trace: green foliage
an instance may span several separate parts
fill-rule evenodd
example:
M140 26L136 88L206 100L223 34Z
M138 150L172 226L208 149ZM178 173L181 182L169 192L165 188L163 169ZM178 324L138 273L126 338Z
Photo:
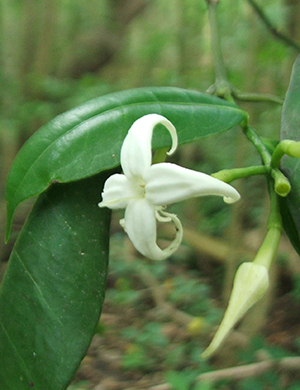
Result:
M97 210L98 199L103 181L93 176L99 172L117 166L120 161L119 152L121 144L132 122L143 114L157 112L170 118L178 128L179 142L184 143L212 134L227 130L246 118L246 114L234 105L208 95L185 90L165 88L129 90L94 100L53 120L32 136L20 152L13 165L7 181L6 194L8 213L8 233L15 208L23 200L41 193L53 182L75 182L67 186L55 184L46 193L41 195L27 223L24 227L13 252L2 288L0 299L2 322L1 346L10 353L1 372L4 383L26 389L34 385L51 389L63 388L76 369L86 350L95 329L104 295L107 260L108 210ZM151 334L138 339L142 347L127 353L126 367L139 362L144 369L153 363L143 346L149 340L159 340L158 331L151 327ZM119 281L120 294L114 297L120 304L137 300L138 294L131 291L130 284ZM155 135L154 148L169 146L169 140L163 135ZM14 309L15 325L8 331L7 312L12 305ZM36 356L43 356L43 345L48 345L47 357L49 364L45 364L43 359L38 360ZM56 374L53 381L53 372L62 358L64 362L63 371ZM21 291L29 291L26 304L18 298ZM20 280L19 289L12 294L13 287L12 280ZM92 175L91 184L79 180ZM18 368L10 362L16 359L16 350L19 362ZM93 263L81 264L84 258L93 259ZM62 288L57 286L61 277L65 280ZM80 211L85 224L75 212L76 208ZM16 318L22 311L21 324ZM45 322L38 321L39 316L45 317ZM65 307L73 304L69 313ZM78 245L72 241L78 236ZM34 308L36 316L29 315ZM75 264L79 268L70 272ZM90 186L86 194L84 186ZM19 349L12 346L20 343ZM98 221L98 229L93 228ZM103 268L97 271L97 265ZM89 281L93 277L96 283ZM14 376L16 368L19 374ZM186 116L188 110L192 115ZM48 332L42 330L47 326ZM104 219L100 225L102 214ZM41 267L36 266L38 260ZM77 255L78 261L73 262Z
M209 95L190 90L166 87L133 89L98 97L124 86L132 88L138 85L170 84L206 90L212 79L211 62L208 51L205 1L185 0L174 2L163 0L152 1L145 15L130 26L126 44L121 46L114 33L125 35L120 22L122 17L115 2L94 0L82 6L81 0L59 2L40 2L36 8L19 2L3 2L2 56L0 78L3 113L1 121L2 153L7 153L7 142L21 143L34 130L61 112L80 104L84 104L54 119L34 134L25 145L14 162L7 181L8 235L15 210L19 203L32 196L40 195L20 234L10 259L0 292L0 384L8 389L26 390L33 387L57 390L65 389L84 355L94 332L105 336L106 326L97 324L104 297L107 268L110 213L97 207L107 172L100 174L120 164L120 148L127 131L135 119L147 113L155 112L167 116L177 127L180 145L226 131L247 120L247 114L236 105ZM195 272L187 272L187 260L182 268L176 262L177 273L170 272L169 263L135 265L119 250L117 262L112 248L111 270L114 288L108 290L107 303L123 310L139 307L141 318L123 329L121 336L128 344L122 359L122 368L146 372L164 370L166 380L177 390L207 390L229 387L231 381L227 380L215 385L195 382L197 375L213 368L199 359L206 330L195 336L188 332L186 324L180 329L184 339L170 340L165 333L165 319L152 319L145 314L156 305L144 277L148 274L165 289L164 300L184 314L201 318L204 324L215 325L221 311L210 298L211 291ZM274 61L275 57L283 65L291 55L288 48L269 41L253 21L244 1L239 0L233 8L231 3L221 2L221 24L224 48L228 51L228 72L233 82L245 89L283 91L285 69ZM77 43L102 38L102 27L105 38L110 35L115 46L129 47L127 54L121 53L121 61L103 75L87 74L78 80L62 77L80 63L89 47ZM281 166L293 185L288 199L281 199L281 211L285 228L294 247L300 254L300 205L299 168L298 159L284 158ZM283 109L281 137L299 140L299 63L297 59ZM223 141L215 139L209 152L211 161L208 171L221 164L248 163L243 146L231 143L240 137L236 133ZM232 219L226 209L210 199L202 215L202 222L197 224L211 234L221 235ZM266 109L263 104L251 111L252 122L260 121L265 136L274 136L280 109ZM273 371L258 378L245 379L236 384L236 389L279 389L279 374ZM262 338L245 351L244 361L254 362L256 349L264 348L273 359L289 355L286 350L269 346ZM282 29L286 20L280 0L265 5L267 15ZM169 147L170 141L166 132L154 132L153 148ZM54 38L52 44L42 35L37 39L37 31L43 31L45 36ZM252 219L260 220L264 204ZM16 23L24 16L25 31ZM249 212L240 218L249 226ZM158 14L168 17L168 23L162 23ZM69 390L84 387L83 383L70 386ZM268 152L272 155L274 143L268 143ZM53 18L49 26L45 22L49 14ZM60 58L60 63L53 64L54 57ZM44 24L49 28L49 34L42 29ZM250 39L256 32L260 39ZM234 156L233 149L238 151L239 157ZM97 99L83 103L96 95ZM55 4L58 9L46 7ZM223 142L230 144L227 150Z
M251 363L256 360L257 351L261 350L265 352L270 359L280 359L292 355L291 352L279 346L274 345L270 343L261 335L255 335L251 340L249 347L239 352L240 359L245 363Z
M206 285L200 282L196 276L192 277L178 275L172 278L172 284L173 286L169 296L170 301L174 303L178 307L190 314L196 316L203 315L207 313L210 307L209 296L210 288Z
M199 371L186 369L180 372L176 371L170 371L166 372L165 377L166 381L171 385L173 390L213 390L216 388L208 381L198 381L195 379L199 376Z
M166 373L165 377L168 383L171 384L174 389L175 390L190 390L192 387L192 385L195 380L197 376L197 372L193 371L185 370L182 372L170 371Z
M296 380L292 385L287 388L287 390L298 390L300 387L300 381L298 380Z
M108 294L107 299L111 300L113 302L118 305L122 305L126 306L134 304L137 304L142 301L142 296L141 292L131 289L126 290L122 289L120 290L117 285L116 288L112 290L108 291Z
M276 390L281 390L282 388L280 382L278 373L274 370L267 371L269 372L264 373L258 377L249 378L243 379L240 383L240 389L243 390L257 389L262 390L270 388Z
M300 172L299 159L287 156L282 159L281 167L288 178L292 186L291 192L286 199L281 199L281 210L283 218L283 222L285 230L297 252L300 254ZM281 139L290 139L296 141L300 140L299 130L300 122L300 112L299 108L300 100L300 86L299 82L300 72L300 55L294 65L290 83L284 104L282 114Z
M123 367L129 369L140 369L144 371L148 371L157 367L161 358L160 354L162 349L168 347L169 341L162 333L162 325L159 323L152 322L144 326L143 330L139 330L138 328L132 327L125 328L121 333L123 337L131 342L124 354L123 359Z
M270 343L262 336L256 336L252 338L250 346L239 353L241 363L242 361L244 365L245 363L250 364L257 361L257 352L258 350L262 351L271 360L281 359L293 355L290 351L288 351L284 348ZM280 390L283 388L280 382L280 372L274 368L265 372L258 376L246 378L242 379L239 383L238 390L262 389L271 388L276 390ZM289 389L291 387L286 387ZM293 389L293 385L291 388Z
M74 374L89 345L98 321L104 297L107 270L110 211L97 208L98 195L107 175L98 176L68 184L56 184L40 196L19 236L11 257L0 291L0 363L1 367L0 374L1 384L7 389L25 390L34 387L38 389L64 389Z
M199 282L199 274L195 272L188 272L184 278L176 274L180 271L184 273L185 262L175 264L169 261L159 262L147 262L140 259L139 263L128 259L121 242L121 234L116 234L111 238L110 275L108 284L115 283L106 291L106 303L112 312L132 313L130 323L122 323L121 329L107 329L107 332L117 332L121 346L125 342L127 346L122 357L122 367L132 370L137 370L141 372L179 370L187 366L200 367L201 372L209 369L208 365L200 359L200 355L203 349L201 340L206 331L206 324L210 323L214 325L220 320L221 310L215 307L209 295L209 290L204 283ZM154 316L155 310L159 313L160 309L153 300L152 292L154 288L159 288L166 299L166 304L170 304L183 313L190 313L200 315L200 325L195 333L185 324L172 327L173 321L163 309L161 315ZM152 279L156 280L160 286L150 288L146 281ZM136 300L126 300L130 293L139 298ZM214 311L219 313L213 321L212 317ZM194 371L199 374L199 370ZM149 314L153 311L153 315Z
M144 372L149 372L155 369L156 362L154 358L150 356L146 348L138 345L132 344L123 355L122 366L123 364L124 369L136 369L141 370Z
M163 348L167 346L169 342L166 336L163 335L162 330L162 326L160 323L153 322L146 324L142 332L137 331L137 329L133 328L128 328L122 332L121 332L124 336L128 338L132 338L134 342L138 343L146 347L151 347L155 349L158 348Z

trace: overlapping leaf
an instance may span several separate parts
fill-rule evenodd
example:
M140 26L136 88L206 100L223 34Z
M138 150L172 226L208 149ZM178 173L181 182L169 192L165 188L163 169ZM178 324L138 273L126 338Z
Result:
M300 255L300 160L292 157L285 156L282 161L281 167L288 178L289 178L292 188L290 193L286 199L281 199L281 208L284 227L293 245ZM294 65L290 83L287 93L283 108L281 130L281 139L289 139L297 141L300 141L300 56L297 57Z
M0 388L7 390L25 390L34 389L60 390L65 389L75 372L89 345L98 321L104 297L107 269L110 210L97 207L105 178L103 173L94 177L71 183L53 185L40 196L20 234L10 259L0 291Z
M84 178L119 165L119 157L121 145L128 130L136 119L148 113L156 113L164 115L176 125L180 144L189 142L213 134L222 132L231 128L247 118L247 114L241 109L230 103L203 93L175 88L163 88L143 88L110 94L91 101L77 108L59 116L36 132L25 145L13 163L7 182L6 193L8 212L8 236L14 211L18 204L22 201L45 190L52 181L69 182ZM157 148L169 146L170 142L167 131L154 134L153 147Z

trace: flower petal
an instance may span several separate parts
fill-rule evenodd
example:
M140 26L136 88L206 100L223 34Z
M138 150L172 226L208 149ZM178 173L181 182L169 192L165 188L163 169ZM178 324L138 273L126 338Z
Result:
M102 202L98 203L99 207L107 207L113 209L126 208L130 200L134 199L137 195L137 192L135 186L133 186L131 181L127 179L126 175L120 174L114 174L106 180L102 194Z
M136 176L143 177L143 175L151 165L152 159L152 148L151 146L153 130L158 123L163 124L170 132L172 139L172 147L168 154L173 153L177 147L177 135L176 130L172 123L163 116L156 114L148 114L135 121L131 127L123 143L121 150L121 164L124 174L129 178Z
M146 194L146 198L156 205L164 205L180 201L191 197L211 195L216 195L223 196L225 202L230 203L239 200L240 196L238 192L231 186L209 175L181 167L177 165L169 163L161 163L159 164L155 164L150 167L144 176Z
M156 214L157 212L151 203L144 198L131 201L128 205L125 212L125 217L123 222L123 226L134 246L139 252L150 259L157 260L163 260L172 254L179 247L182 237L182 227L178 218L174 215L160 211L163 216L158 220L165 222L173 221L177 230L176 236L174 240L167 248L163 249L159 248L156 242L157 237Z
M230 300L222 321L212 341L206 350L202 353L202 357L206 358L212 354L217 349L229 332L237 322L256 302L262 298L268 288L269 282L268 272L265 266L252 263L243 263L237 270L231 295Z

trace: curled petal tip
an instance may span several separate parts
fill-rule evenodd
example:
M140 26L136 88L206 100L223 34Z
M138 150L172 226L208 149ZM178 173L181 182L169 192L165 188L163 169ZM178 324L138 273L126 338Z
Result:
M230 204L237 202L240 198L240 194L235 190L235 192L233 192L233 195L229 197L230 196L224 196L223 199L225 203ZM233 190L235 189L232 186Z
M152 260L164 260L176 251L181 243L183 232L182 226L177 216L173 214L165 212L160 209L154 209L152 204L145 199L141 199L130 203L125 212L124 226L131 241L137 250L142 254ZM162 222L173 222L176 229L176 234L174 239L168 247L162 250L157 244L156 221Z
M171 155L176 151L178 144L178 138L176 129L172 123L167 119L163 117L161 117L161 121L159 123L163 124L168 130L171 136L172 141L172 145L170 150L167 153L167 155Z
M147 114L135 121L129 130L127 135L124 140L121 150L121 164L124 173L128 178L132 178L136 176L142 177L149 168L151 164L152 158L151 148L153 131L156 125L161 124L169 131L172 141L172 145L170 151L166 154L172 154L177 149L178 139L176 130L173 124L163 116L158 114Z

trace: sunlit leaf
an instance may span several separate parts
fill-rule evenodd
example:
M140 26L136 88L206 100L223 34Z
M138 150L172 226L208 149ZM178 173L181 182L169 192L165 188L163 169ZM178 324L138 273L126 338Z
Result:
M45 190L52 181L68 182L81 179L111 168L118 166L120 161L120 149L125 136L133 122L138 118L148 113L156 113L164 115L176 125L180 144L185 143L227 130L231 128L247 118L247 114L242 110L234 105L218 98L202 93L175 88L142 88L115 93L95 99L77 108L59 116L50 122L33 135L21 150L13 164L7 182L6 193L8 212L8 236L14 211L18 204L22 201ZM170 139L167 131L155 132L153 143L154 148L170 146Z
M287 198L281 200L281 207L284 227L286 232L289 237L291 242L300 255L300 159L285 156L282 161L281 167L285 174L289 179L292 187L291 191ZM300 141L300 56L297 57L294 65L290 83L287 93L283 108L282 116L281 135L281 139L289 139L297 141Z
M0 292L0 388L7 390L22 390L35 389L60 390L65 389L75 372L89 345L97 325L104 297L106 283L110 213L108 209L100 209L97 205L106 175L102 174L73 183L53 185L39 197L19 236L9 261Z

